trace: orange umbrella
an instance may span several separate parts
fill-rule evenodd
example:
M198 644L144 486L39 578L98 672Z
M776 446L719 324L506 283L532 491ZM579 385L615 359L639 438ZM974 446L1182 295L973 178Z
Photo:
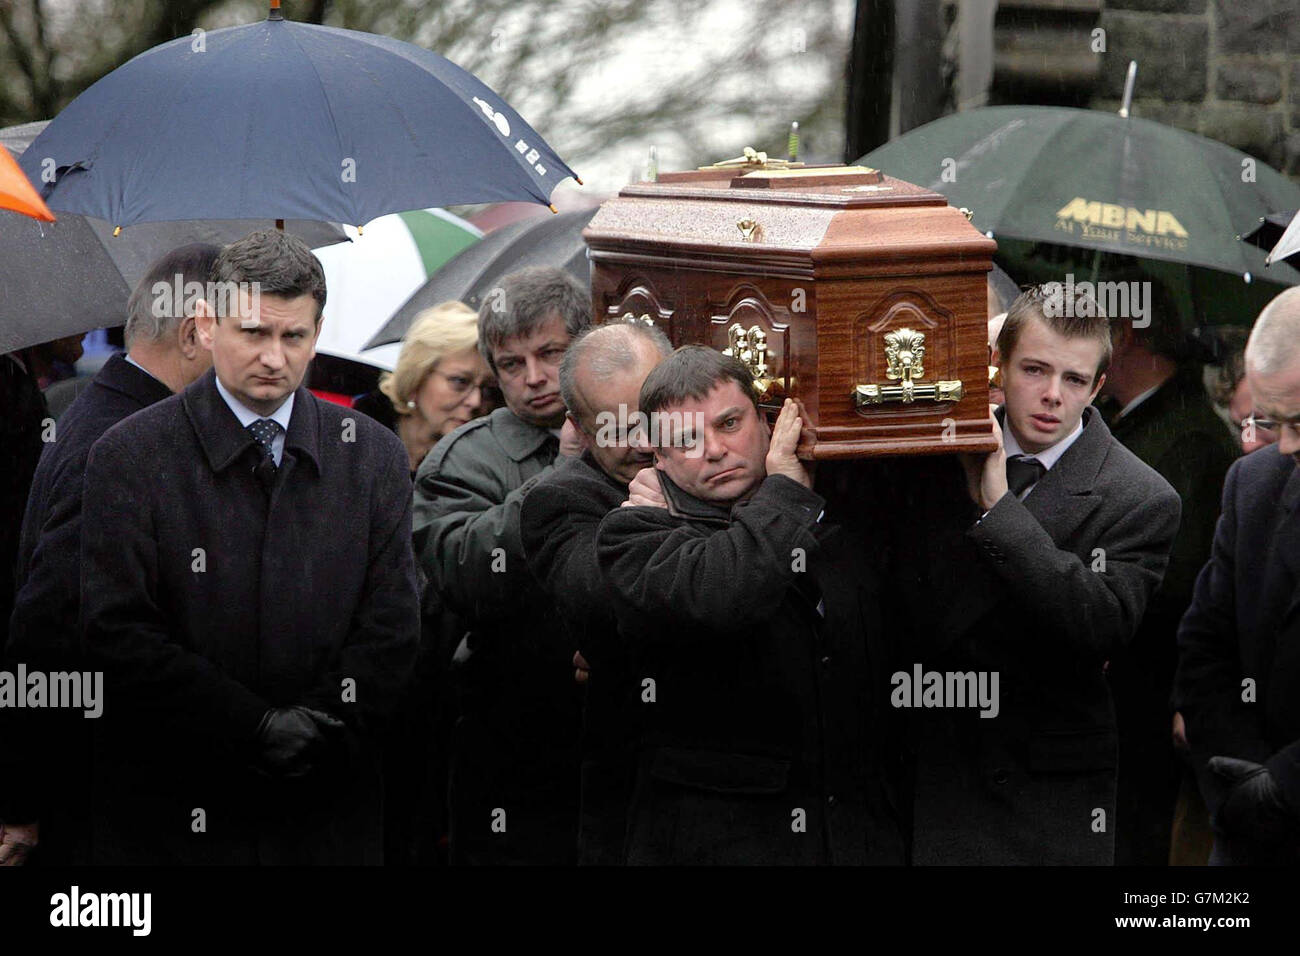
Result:
M12 210L35 219L52 222L56 220L27 177L7 149L0 147L0 208Z

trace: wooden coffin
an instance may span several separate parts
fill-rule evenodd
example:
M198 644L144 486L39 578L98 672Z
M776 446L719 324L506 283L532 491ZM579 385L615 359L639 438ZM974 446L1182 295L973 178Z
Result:
M662 175L658 181L630 185L601 207L583 234L590 248L593 304L599 321L647 314L676 344L699 343L730 350L751 366L765 408L777 410L786 395L802 399L818 438L809 458L832 459L992 450L995 446L988 418L986 279L996 246L940 195L860 166L778 168L754 164Z

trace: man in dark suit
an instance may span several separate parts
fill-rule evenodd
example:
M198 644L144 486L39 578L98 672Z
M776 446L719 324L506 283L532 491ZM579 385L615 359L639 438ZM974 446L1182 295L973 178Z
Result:
M1280 293L1260 314L1247 345L1246 370L1255 409L1255 425L1278 432L1276 450L1264 447L1237 461L1228 472L1211 558L1198 577L1193 601L1182 621L1178 636L1180 656L1175 692L1185 719L1188 744L1201 768L1200 780L1216 833L1211 864L1300 864L1300 644L1300 470L1295 466L1300 455L1300 288Z
M320 263L301 241L279 232L256 232L225 248L214 265L208 296L197 308L198 339L212 354L214 368L177 395L151 406L110 429L92 448L85 476L82 543L83 636L88 657L104 668L106 704L95 755L94 862L275 864L328 863L368 864L382 862L381 797L376 736L413 663L420 622L410 534L410 467L400 440L376 422L315 398L302 384L319 332L326 287Z
M469 630L453 658L453 675L459 690L459 716L453 733L449 793L452 864L572 864L576 859L582 691L572 678L573 647L551 604L530 572L519 531L520 511L527 490L559 466L558 458L576 458L583 450L574 432L562 433L566 413L559 386L559 365L572 338L590 325L590 294L561 269L537 268L513 273L486 297L479 313L480 350L496 375L507 406L447 434L426 457L416 474L414 544L435 602L466 621Z
M978 708L944 693L912 712L915 771L913 858L917 864L1110 864L1113 860L1115 823L1116 727L1103 669L1107 660L1133 636L1163 572L1179 518L1178 498L1166 482L1113 439L1091 403L1104 379L1110 348L1108 322L1092 300L1063 303L1040 286L1021 295L1009 311L998 341L1006 403L995 417L1001 447L987 456L963 456L967 492L974 505L949 540L925 553L946 556L916 600L941 598L946 609L916 634L914 666L957 688L966 674L997 689L989 706Z
M77 631L79 610L82 485L90 448L112 424L185 388L211 366L211 353L199 344L194 313L171 295L155 296L155 283L168 290L194 282L205 284L220 249L216 245L192 244L171 251L152 264L130 297L125 332L127 354L114 354L58 422L54 441L48 444L37 467L20 536L17 571L19 583L6 651L6 667L24 664L29 673L83 670ZM0 714L11 726L6 728L7 747L21 747L22 759L13 756L0 798L8 802L0 817L11 822L40 819L41 859L46 864L84 863L88 850L89 727L78 712L35 710Z
M647 375L673 349L663 331L639 321L601 325L582 334L568 349L559 371L568 424L576 430L584 447L582 455L535 484L524 499L519 525L532 572L558 610L575 648L575 678L585 685L578 852L580 865L615 865L623 863L625 819L631 784L636 688L617 635L617 619L611 593L604 585L597 558L596 538L601 519L628 499L628 485L654 461L643 430L636 427L639 391Z
M788 400L770 435L757 406L751 373L740 361L703 346L685 346L652 370L641 390L639 409L649 417L660 495L643 494L632 486L627 504L605 516L597 532L598 560L618 615L619 636L633 662L642 730L625 843L629 864L835 864L903 862L903 843L881 754L887 741L887 677L879 668L876 580L851 540L825 519L825 503L796 453L802 425L796 405Z
M1209 555L1224 479L1239 450L1231 435L1214 411L1201 380L1201 365L1190 360L1176 310L1157 294L1154 316L1145 325L1112 315L1114 352L1098 404L1114 437L1169 482L1181 498L1181 520L1163 582L1152 597L1137 635L1125 651L1111 660L1107 673L1114 696L1119 734L1117 865L1165 866L1169 861L1173 811L1183 766L1172 745L1170 700L1177 657L1176 634L1180 619L1190 603L1196 577Z

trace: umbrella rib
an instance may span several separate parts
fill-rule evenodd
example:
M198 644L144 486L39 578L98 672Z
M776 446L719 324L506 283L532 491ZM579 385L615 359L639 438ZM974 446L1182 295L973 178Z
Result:
M287 23L283 25L295 47L310 67L315 77L328 113L332 130L335 138L339 157L344 157L346 154L343 146L338 124L326 88L314 63L298 41L297 37L291 28L297 25ZM361 215L354 195L351 203L354 222L350 224L360 227L366 224L359 221Z

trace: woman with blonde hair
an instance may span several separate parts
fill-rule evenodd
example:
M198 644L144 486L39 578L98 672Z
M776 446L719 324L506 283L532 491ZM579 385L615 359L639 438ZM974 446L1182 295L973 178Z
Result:
M477 350L478 333L477 312L460 302L451 300L421 312L406 334L394 370L381 376L378 389L355 401L354 407L393 428L408 450L412 475L437 440L457 427L492 409L494 385L489 368Z

